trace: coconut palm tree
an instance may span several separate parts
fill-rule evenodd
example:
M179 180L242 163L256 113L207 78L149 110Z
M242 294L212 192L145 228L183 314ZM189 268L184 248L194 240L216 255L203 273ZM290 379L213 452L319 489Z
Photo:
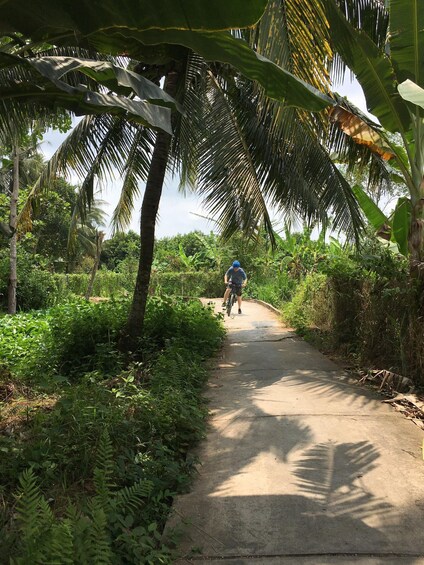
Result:
M124 22L111 21L107 6L97 19L91 14L89 20L73 6L71 17L64 12L60 22L61 2L56 3L54 12L29 22L21 17L27 2L20 0L17 7L6 1L6 22L26 35L61 45L79 36L84 45L116 54L124 53L135 61L125 70L156 85L162 84L165 95L152 97L153 101L175 100L178 111L172 116L173 138L165 127L152 130L123 118L120 113L88 117L77 127L51 163L50 172L70 163L85 177L83 187L89 201L92 196L94 177L108 173L115 166L124 180L121 199L114 217L118 225L127 219L140 181L146 182L141 214L141 243L140 262L128 332L134 338L141 334L152 260L156 217L166 170L179 175L183 183L194 187L202 193L211 212L220 214L226 236L239 227L252 234L261 221L272 234L267 205L271 204L296 214L322 220L331 210L336 226L356 229L360 223L357 207L349 186L331 160L329 153L318 141L323 139L326 123L323 118L312 118L295 107L317 111L334 102L304 81L310 81L317 87L328 91L329 81L328 62L331 58L325 16L318 0L291 2L270 2L266 15L257 27L248 32L228 33L217 15L226 10L225 3L204 6L206 17L202 19L197 11L199 2L187 1L190 10L177 25L169 26L169 19L182 16L171 8L156 27L152 24L160 10L145 7L151 18L130 27ZM259 3L243 3L236 27L242 28L242 19L249 19ZM92 76L93 68L79 61L79 68ZM58 77L55 71L44 78L55 81ZM264 59L269 54L282 68ZM232 18L228 15L226 28L231 27ZM248 48L242 37L250 43L252 50ZM261 2L261 14L266 3Z
M114 166L123 180L120 200L114 214L115 225L122 228L130 218L134 200L140 189L140 182L146 182L141 213L141 247L139 269L129 325L131 335L139 335L145 308L153 253L155 223L164 179L166 172L179 174L182 184L194 187L203 195L206 207L218 218L226 237L239 228L252 235L262 223L272 234L269 206L277 207L297 216L324 221L329 211L333 214L335 225L346 230L360 226L359 215L352 192L325 149L317 140L310 123L292 108L279 108L286 120L277 128L270 114L258 110L258 94L253 83L241 77L225 65L211 65L194 53L190 53L181 69L155 68L157 81L166 76L165 88L185 110L174 116L174 136L150 130L113 116L88 116L80 122L54 156L50 165L52 170L61 171L71 164L84 178L83 187L89 199L96 178L108 179ZM153 73L151 68L138 68L139 72Z

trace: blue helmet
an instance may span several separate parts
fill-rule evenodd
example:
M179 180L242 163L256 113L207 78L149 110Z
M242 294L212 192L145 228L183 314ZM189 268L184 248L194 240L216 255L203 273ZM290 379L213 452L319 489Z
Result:
M236 260L237 261L234 261L232 265L234 269L235 268L239 268L240 266L240 262Z

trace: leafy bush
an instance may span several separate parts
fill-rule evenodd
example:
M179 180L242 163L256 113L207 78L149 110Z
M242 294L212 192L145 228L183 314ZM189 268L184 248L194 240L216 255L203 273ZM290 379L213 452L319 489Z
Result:
M152 274L151 285L151 293L155 295L171 295L187 297L214 297L223 295L224 291L223 274L217 271L212 271L208 272L197 271L195 272L158 272Z
M19 250L18 257L17 309L22 311L35 310L47 308L56 304L65 299L69 294L65 285L63 285L60 277L43 268L38 262L37 257L28 253L23 250ZM7 308L7 302L9 270L9 259L7 254L4 249L0 254L0 304L4 309Z
M327 298L328 284L328 280L326 275L319 273L314 273L306 276L298 286L292 300L283 306L283 316L286 322L293 327L302 330L312 326L321 328L327 326L330 322L332 313L330 304Z
M94 370L102 370L108 373L113 372L119 365L119 355L116 350L118 336L126 321L128 313L128 302L124 301L118 302L112 301L95 304L81 300L55 307L50 310L50 340L49 345L51 358L54 358L57 372L62 375L77 374Z

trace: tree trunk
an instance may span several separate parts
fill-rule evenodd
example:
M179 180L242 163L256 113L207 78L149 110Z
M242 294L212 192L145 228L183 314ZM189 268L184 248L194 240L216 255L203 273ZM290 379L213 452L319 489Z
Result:
M141 243L138 269L134 294L127 327L128 341L125 345L128 350L134 351L137 347L137 342L142 333L152 266L153 258L156 219L160 201L169 153L171 141L171 136L163 131L158 131L151 162L141 209L140 230ZM177 88L178 72L171 70L166 76L164 88L165 92L175 97Z
M88 301L93 292L94 283L95 279L98 269L102 248L103 242L105 235L103 232L96 232L96 255L94 259L94 264L91 273L90 279L85 296L85 299Z
M10 200L9 225L13 233L10 242L9 265L8 304L8 314L12 315L16 314L17 304L16 300L17 278L17 208L19 192L19 149L16 145L13 149L13 172L12 191Z

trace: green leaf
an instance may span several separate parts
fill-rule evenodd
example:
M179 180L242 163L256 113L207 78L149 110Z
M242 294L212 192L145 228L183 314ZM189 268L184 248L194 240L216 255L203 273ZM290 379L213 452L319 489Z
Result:
M46 41L56 45L79 45L92 48L104 53L124 54L141 61L148 45L155 48L157 60L185 57L186 53L175 46L183 46L196 52L209 61L217 61L230 64L248 78L260 83L269 97L282 101L289 105L319 112L333 103L331 98L255 52L243 41L222 30L242 28L256 23L267 5L265 0L244 2L240 0L207 2L203 0L182 0L177 4L170 0L161 0L153 4L140 0L136 3L126 0L118 5L110 0L100 10L84 0L68 3L63 0L47 6L39 0L29 6L29 0L21 0L16 4L6 0L0 1L2 16L0 31L17 31L34 40Z
M352 189L365 216L369 222L375 230L379 230L384 224L389 224L389 220L385 215L369 196L365 192L360 185L354 185Z
M182 45L196 52L208 61L226 63L231 65L247 78L256 81L264 88L266 95L271 98L285 102L287 105L301 108L311 111L319 111L335 103L331 98L279 66L252 50L245 41L238 39L226 32L209 32L197 33L189 31L171 30L150 30L145 32L130 31L126 36L146 45L167 44ZM104 49L106 45L96 43L95 47ZM101 40L99 36L96 41ZM107 41L111 40L110 35Z
M418 86L424 86L424 12L422 0L390 0L390 46L391 56L396 70L398 81L401 82L407 79L414 81Z
M161 89L143 77L105 61L93 61L69 57L56 57L24 58L0 52L0 68L9 69L20 66L32 69L36 72L37 79L23 77L21 80L10 80L8 85L5 77L0 87L0 101L6 103L10 102L18 98L22 101L44 104L50 107L58 105L72 111L78 115L90 113L94 114L108 112L125 117L129 115L136 122L171 133L171 111L167 106L176 106L175 102ZM69 72L82 72L117 94L91 91L81 84L72 85L61 79ZM141 100L127 98L133 91Z
M397 243L400 253L406 257L408 256L408 236L411 217L411 203L410 199L402 197L404 198L399 198L394 213L392 223L393 230L392 233L392 239Z
M398 90L403 99L414 104L424 108L424 89L420 87L409 79L407 79L402 83L398 86Z
M362 31L354 28L346 19L334 0L322 0L330 26L332 39L335 47L348 67L352 70L363 89L369 111L377 117L384 128L392 132L402 132L409 129L410 123L410 118L407 106L402 99L396 89L396 79L394 67L390 59L372 40L369 36Z
M80 36L87 36L101 30L108 32L130 29L146 30L151 29L173 29L197 31L209 30L211 31L250 27L258 21L264 12L268 0L190 0L137 0L103 0L101 4L86 0L56 0L52 3L41 0L0 0L1 17L0 32L17 31L33 39L44 41L52 41L56 36L73 38Z

